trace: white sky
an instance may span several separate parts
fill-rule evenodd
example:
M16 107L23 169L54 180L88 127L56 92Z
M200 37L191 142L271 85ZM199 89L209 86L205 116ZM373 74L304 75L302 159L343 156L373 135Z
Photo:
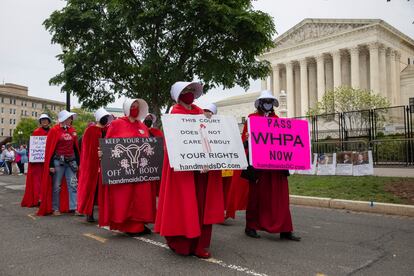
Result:
M29 86L29 95L65 102L65 94L60 93L60 88L56 86L49 86L48 82L50 78L62 71L63 67L55 57L60 51L60 46L50 44L51 35L45 29L42 23L54 10L63 8L66 2L61 0L0 0L0 83L6 82ZM385 0L258 0L253 2L254 8L261 10L271 15L274 19L278 34L282 34L305 18L369 18L382 19L410 37L414 38L414 0L393 0L389 3ZM204 95L200 102L216 101L225 97L241 94L245 91L238 87L228 90L216 89ZM248 91L258 91L260 87L260 81L253 81ZM121 99L109 106L121 107L123 99ZM79 106L76 98L72 97L72 105Z

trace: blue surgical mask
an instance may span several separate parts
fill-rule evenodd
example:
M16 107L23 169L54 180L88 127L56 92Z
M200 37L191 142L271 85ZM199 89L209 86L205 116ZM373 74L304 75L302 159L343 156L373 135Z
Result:
M272 110L273 106L273 104L271 103L265 103L263 104L263 108L265 111L269 111Z

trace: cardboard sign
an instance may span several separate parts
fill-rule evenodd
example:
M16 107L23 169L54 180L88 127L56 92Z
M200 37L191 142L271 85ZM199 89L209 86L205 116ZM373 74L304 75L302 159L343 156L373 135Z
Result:
M315 152L312 156L313 158L311 166L312 167L308 170L299 170L295 172L296 174L303 175L315 175L316 173L318 154L316 153Z
M261 169L292 170L307 170L311 168L311 157L310 140L308 122L303 120L288 119L253 116L248 118L249 136L249 153L250 163L254 168Z
M213 115L210 119L203 115L193 115L165 114L161 117L165 136L168 154L171 167L178 171L199 171L205 168L212 170L221 170L225 169L236 170L241 170L247 168L247 161L245 152L242 143L237 123L234 117Z
M100 148L103 153L101 160L102 175L104 184L124 184L151 181L156 181L161 179L163 159L163 138L157 137L140 138L136 137L132 138L114 138L100 139Z
M353 152L348 151L346 152L340 152L336 154L336 175L352 175L353 173Z
M335 175L336 171L336 153L322 153L318 155L317 166L317 175Z
M47 136L30 136L29 151L29 162L32 163L43 163L45 160L45 152Z
M353 155L353 174L354 176L358 176L373 175L374 173L373 164L372 151L366 151L362 152L355 152Z

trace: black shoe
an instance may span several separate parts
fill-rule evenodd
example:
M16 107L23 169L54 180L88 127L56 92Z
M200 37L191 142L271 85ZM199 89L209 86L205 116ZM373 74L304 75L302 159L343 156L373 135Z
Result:
M249 228L245 228L245 234L250 237L255 238L260 238L260 235L257 234L256 230Z
M93 215L87 215L86 217L86 221L91 223L96 222L96 221Z
M146 226L144 226L144 230L141 232L139 233L142 235L148 235L152 233L151 229Z
M148 227L144 226L144 230L140 232L125 232L128 236L132 237L136 237L140 236L147 235L151 234L152 232Z
M283 239L295 241L300 241L301 239L301 237L297 236L292 232L284 232L280 233L280 239Z

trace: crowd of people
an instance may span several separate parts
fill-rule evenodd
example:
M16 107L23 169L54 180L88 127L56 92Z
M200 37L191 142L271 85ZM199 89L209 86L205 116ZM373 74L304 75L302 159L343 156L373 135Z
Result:
M25 174L27 170L25 165L28 164L28 157L27 146L24 144L20 145L18 149L15 149L11 143L7 143L6 145L2 145L1 150L1 157L0 164L3 169L3 173L7 175L13 175L13 167L17 167L16 175L21 176Z
M163 137L163 131L154 127L157 117L149 112L147 103L142 99L127 99L122 106L125 116L116 119L103 108L99 109L95 112L95 123L88 126L84 133L80 144L72 123L76 118L76 114L63 110L58 115L58 124L51 126L52 119L44 113L39 118L39 126L32 135L47 136L44 163L29 163L25 194L21 204L25 207L39 207L37 214L41 216L48 215L58 216L64 213L85 215L88 222L95 222L94 206L98 205L98 224L133 236L147 235L153 233L147 224L154 224L154 231L164 237L171 250L180 255L194 255L200 258L210 258L209 248L212 235L213 224L223 223L226 218L234 218L237 210L246 210L246 221L245 234L252 238L261 238L257 231L280 234L281 239L299 241L300 237L294 234L289 206L288 171L264 170L256 170L254 178L250 177L246 179L241 171L234 171L223 175L222 171L203 169L199 171L176 171L170 165L167 151L165 148L161 180L136 183L109 185L102 183L102 175L100 160L107 158L99 148L99 138ZM196 82L176 82L171 88L171 96L175 103L170 110L170 114L203 115L209 118L217 113L217 107L211 104L201 108L194 104L194 100L203 94L203 85ZM273 109L278 106L278 101L270 91L264 91L254 104L256 111L248 116L261 116L277 118ZM249 140L246 124L242 134L242 141ZM15 159L8 154L8 163ZM10 147L5 148L6 153L10 152ZM248 143L244 143L247 152Z

